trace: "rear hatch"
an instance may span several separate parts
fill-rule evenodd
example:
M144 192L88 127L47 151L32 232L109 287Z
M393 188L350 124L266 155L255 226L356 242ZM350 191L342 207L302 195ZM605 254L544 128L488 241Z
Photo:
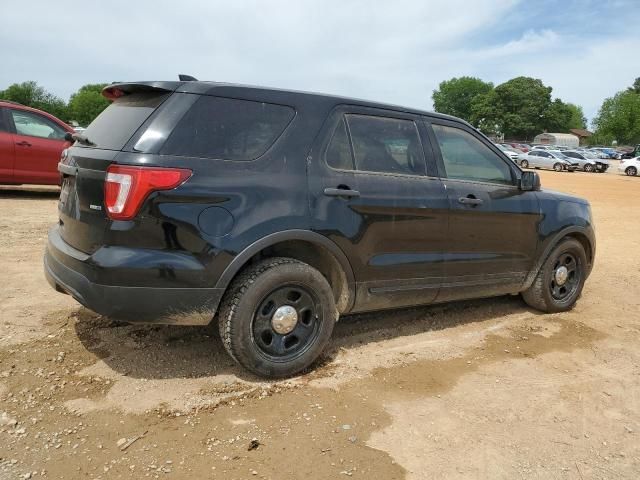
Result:
M62 185L59 203L59 217L60 233L65 242L78 250L91 254L104 244L105 231L110 221L104 209L104 182L107 168L125 148L130 140L156 110L170 95L171 90L140 84L107 89L106 94L114 99L113 103L98 116L78 138L74 145L64 152L59 167L62 177Z

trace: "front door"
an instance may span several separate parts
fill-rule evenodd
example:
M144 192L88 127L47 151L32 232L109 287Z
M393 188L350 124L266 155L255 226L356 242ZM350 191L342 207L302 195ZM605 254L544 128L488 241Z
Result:
M451 210L447 260L445 270L446 277L437 300L444 301L519 292L526 276L533 266L538 239L538 224L542 220L537 195L532 191L521 191L518 186L519 170L483 137L472 129L457 123L433 119L431 123L430 135L439 154L437 158L447 192Z
M443 184L439 178L427 175L425 156L432 158L430 147L421 141L421 126L415 117L407 114L352 107L344 107L333 113L309 162L309 184L313 229L330 238L343 250L351 263L357 283L354 311L380 309L431 302L435 299L444 273L441 255L446 237L448 206Z
M47 118L34 112L15 109L10 109L11 118L15 127L15 133L13 137L15 149L14 178L17 183L48 184L58 184L60 177L57 167L62 150L69 144L64 141L65 130Z

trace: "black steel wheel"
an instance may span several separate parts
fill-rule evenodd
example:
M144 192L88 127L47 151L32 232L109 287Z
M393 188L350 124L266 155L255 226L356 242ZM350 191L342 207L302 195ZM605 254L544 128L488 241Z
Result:
M558 257L554 265L549 287L553 298L558 301L563 301L574 294L576 289L578 288L582 279L582 272L579 263L572 253L566 252Z
M551 252L541 267L530 287L521 294L527 304L539 310L546 312L558 312L570 310L580 296L589 270L587 257L583 246L577 239L568 237L562 240Z
M322 352L328 342L338 315L332 290L326 279L319 271L307 264L291 258L276 257L266 259L247 268L233 280L222 301L219 316L220 335L226 350L241 365L259 376L271 378L280 378L294 375L312 364Z
M286 285L275 289L266 296L259 304L254 313L252 328L253 341L262 354L271 361L282 362L288 362L303 354L313 343L319 332L319 303L315 294L302 285Z

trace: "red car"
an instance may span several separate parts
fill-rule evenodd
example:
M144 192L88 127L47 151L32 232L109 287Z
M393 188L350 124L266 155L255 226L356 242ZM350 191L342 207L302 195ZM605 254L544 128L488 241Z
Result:
M74 133L73 128L48 113L16 103L0 100L0 184L32 184L55 185L60 184L60 176L57 167L62 151L71 145L65 138L66 133Z

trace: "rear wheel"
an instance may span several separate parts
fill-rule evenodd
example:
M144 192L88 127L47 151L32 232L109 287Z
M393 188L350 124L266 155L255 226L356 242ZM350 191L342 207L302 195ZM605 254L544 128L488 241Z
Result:
M595 168L593 164L586 164L584 167L584 171L587 172L593 172Z
M553 166L553 170L557 172L561 172L563 169L561 164L559 163L555 163Z
M625 169L625 171L626 175L631 176L636 176L638 172L636 167L631 166Z
M566 238L555 247L541 268L531 286L521 294L528 305L539 310L552 313L570 310L574 306L582 291L586 277L587 267L587 258L582 244L577 240L570 238Z
M529 165L527 160L522 160L520 164L522 168L528 168Z
M294 375L309 366L320 354L328 342L338 315L331 288L322 274L309 265L290 258L279 257L267 259L248 268L233 281L223 300L219 315L220 334L227 352L244 367L261 377L278 378Z

